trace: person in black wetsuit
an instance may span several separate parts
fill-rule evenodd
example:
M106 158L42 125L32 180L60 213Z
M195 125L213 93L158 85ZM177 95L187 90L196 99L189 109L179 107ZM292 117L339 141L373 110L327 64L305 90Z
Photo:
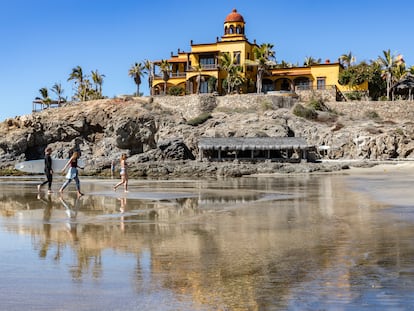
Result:
M46 184L48 184L48 193L52 193L52 188L51 190L53 177L52 160L51 155L52 149L49 147L48 146L45 150L45 154L44 161L45 166L44 170L47 180L43 182L37 186L38 192L40 192L41 187Z

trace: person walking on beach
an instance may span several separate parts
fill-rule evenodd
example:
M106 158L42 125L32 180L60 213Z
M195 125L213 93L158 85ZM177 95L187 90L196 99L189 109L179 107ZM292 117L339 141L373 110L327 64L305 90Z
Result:
M42 186L46 184L48 184L48 192L49 194L52 193L52 189L51 189L53 177L52 160L51 155L52 149L49 147L48 146L45 150L44 165L44 170L47 180L43 182L37 186L38 192L40 192Z
M111 178L115 177L114 176L115 170L115 162L113 159L111 162L111 169L110 167L111 173Z
M126 159L127 157L125 153L124 152L121 156L120 163L120 173L121 181L113 187L115 192L119 186L124 185L124 192L128 192L128 179L127 166Z
M83 194L80 190L80 183L78 175L78 169L76 168L83 168L78 166L78 162L79 152L75 151L62 170L62 174L66 169L68 167L70 168L69 169L66 175L66 180L62 186L59 191L62 194L64 190L73 179L75 180L78 197L82 196Z

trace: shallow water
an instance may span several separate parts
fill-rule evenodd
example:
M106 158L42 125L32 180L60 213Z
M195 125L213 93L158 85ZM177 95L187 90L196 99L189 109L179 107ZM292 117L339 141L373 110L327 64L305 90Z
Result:
M58 194L37 193L36 185L42 177L0 178L0 310L389 310L409 310L414 304L414 195L412 191L414 181L408 173L395 174L380 172L375 174L253 177L219 180L175 180L161 181L131 180L129 193L111 191L114 180L81 178L82 188L86 195L77 200L72 184L61 199ZM53 187L58 188L62 181L57 179Z

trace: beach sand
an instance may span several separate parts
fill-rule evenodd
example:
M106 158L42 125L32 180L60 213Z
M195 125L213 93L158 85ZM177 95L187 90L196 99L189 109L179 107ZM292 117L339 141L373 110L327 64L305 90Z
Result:
M389 173L393 172L398 173L414 173L414 161L400 161L402 162L393 163L385 162L368 168L364 167L358 167L350 166L349 172L353 174L367 174L387 172Z

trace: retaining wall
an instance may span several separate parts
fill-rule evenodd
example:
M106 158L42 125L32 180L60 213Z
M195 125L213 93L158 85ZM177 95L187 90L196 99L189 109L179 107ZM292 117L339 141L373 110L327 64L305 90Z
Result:
M222 111L226 111L230 110L235 111L252 111L283 108L292 108L297 101L295 98L288 96L261 94L245 94L241 95L228 95L224 96L204 95L169 96L154 96L154 103L158 103L165 108L180 112L185 118L190 119L196 117L204 112L212 112L213 110Z
M286 108L291 109L298 100L292 97L269 94L249 94L220 96L208 95L201 95L173 96L154 96L154 103L158 103L165 108L180 112L185 118L190 119L196 117L204 112L221 111L232 111L247 112L271 109ZM414 101L348 101L344 102L328 101L324 103L335 112L357 119L364 117L369 113L374 112L383 120L410 120L414 121Z
M346 102L329 102L325 103L329 108L339 113L339 114L343 114L356 119L366 117L368 113L374 112L378 114L379 118L383 120L401 120L414 121L414 101L354 101L350 102L348 101Z

